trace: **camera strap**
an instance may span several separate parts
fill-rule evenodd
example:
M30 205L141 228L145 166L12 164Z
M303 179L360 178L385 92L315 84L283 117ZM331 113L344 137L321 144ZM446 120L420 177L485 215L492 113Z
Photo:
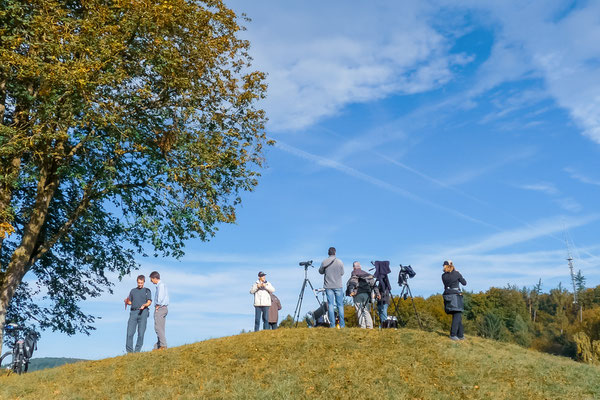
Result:
M333 263L336 259L335 257L328 265L323 268L325 269L332 265Z

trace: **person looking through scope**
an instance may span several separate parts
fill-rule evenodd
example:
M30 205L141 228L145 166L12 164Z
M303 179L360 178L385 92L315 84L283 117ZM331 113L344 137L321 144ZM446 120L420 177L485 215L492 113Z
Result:
M463 301L459 283L466 286L467 282L460 273L455 268L451 259L443 262L443 268L442 281L444 285L444 290L443 295L446 313L451 314L452 316L452 320L450 334L450 339L455 340L464 340L464 328L462 322Z
M359 262L356 260L353 264L353 270L347 286L347 294L353 298L360 328L373 329L373 321L368 308L370 303L374 303L374 296L380 301L381 297L379 290L376 286L374 276L366 271L362 270Z
M343 300L344 298L342 277L344 273L344 269L343 262L336 257L336 250L333 246L328 249L328 258L323 261L319 269L319 273L324 275L324 287L326 294L328 306L328 316L331 328L335 328L336 321L334 307L334 301L338 311L340 329L345 327L344 316L344 307Z

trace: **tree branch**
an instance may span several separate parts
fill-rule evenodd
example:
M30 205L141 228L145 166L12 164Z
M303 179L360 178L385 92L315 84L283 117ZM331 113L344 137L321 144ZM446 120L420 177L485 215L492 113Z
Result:
M144 181L144 182L124 184L116 185L110 188L105 189L99 192L92 192L91 189L86 191L78 206L59 230L55 233L51 239L38 248L36 252L32 256L28 264L30 266L40 259L44 254L62 238L66 235L72 226L81 216L88 209L91 202L102 198L112 191L123 190L129 190L134 188L143 187L147 185L150 181ZM91 188L93 184L88 187Z

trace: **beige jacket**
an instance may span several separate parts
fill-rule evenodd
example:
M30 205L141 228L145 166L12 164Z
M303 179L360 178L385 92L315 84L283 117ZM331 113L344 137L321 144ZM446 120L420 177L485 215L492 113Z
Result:
M261 283L258 279L253 285L249 293L254 295L254 306L258 307L259 306L271 306L271 298L270 293L276 292L274 288L269 281L265 282L265 287L259 289L258 285Z

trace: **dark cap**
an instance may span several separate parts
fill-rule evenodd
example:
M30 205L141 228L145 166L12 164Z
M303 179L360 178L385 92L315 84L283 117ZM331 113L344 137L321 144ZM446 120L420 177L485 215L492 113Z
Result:
M444 261L443 263L443 267L444 266L450 265L449 261Z
M261 271L258 273L258 277L266 276L266 273L265 273Z

